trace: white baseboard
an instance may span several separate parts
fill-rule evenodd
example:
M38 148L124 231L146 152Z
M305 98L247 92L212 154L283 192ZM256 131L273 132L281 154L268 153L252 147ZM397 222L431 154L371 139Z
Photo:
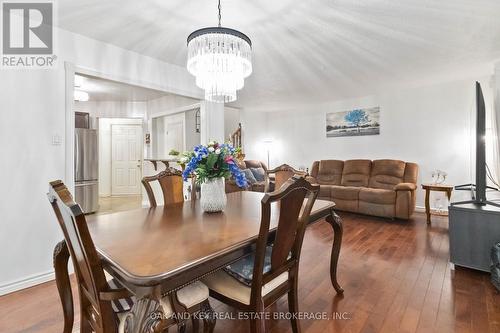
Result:
M421 212L425 213L425 207L421 206L416 206L415 209L416 212ZM442 211L448 212L448 208L447 207L443 207ZM431 207L431 211L432 210L436 208Z
M425 207L419 206L415 206L415 211L418 212L425 212Z
M30 287L43 283L54 280L55 278L55 274L53 270L43 273L37 274L15 281L2 285L0 285L0 296L1 296Z

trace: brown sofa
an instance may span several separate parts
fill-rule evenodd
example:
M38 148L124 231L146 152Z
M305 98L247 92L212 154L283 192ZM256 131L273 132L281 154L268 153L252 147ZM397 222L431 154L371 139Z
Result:
M230 193L245 190L253 191L258 192L264 192L266 184L266 180L261 181L253 184L247 189L243 189L239 188L233 180L230 179L226 181L225 189L226 193ZM266 164L260 161L256 160L245 160L239 164L241 169L254 168L263 168L266 174L268 169Z
M409 219L414 212L416 196L415 192L418 173L418 164L397 160L360 160L325 160L313 162L308 180L313 183L321 185L318 198L334 201L338 210L353 212L376 216L403 219Z

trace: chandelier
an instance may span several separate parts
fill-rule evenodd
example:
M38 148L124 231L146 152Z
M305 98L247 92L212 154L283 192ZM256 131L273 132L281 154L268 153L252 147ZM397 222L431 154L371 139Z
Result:
M187 63L187 68L189 72L196 77L196 85L205 91L205 99L212 102L225 103L235 101L237 97L236 92L244 87L244 79L252 73L251 52L251 39L239 31L221 26L221 4L218 0L218 26L199 29L191 33L187 39L188 56Z

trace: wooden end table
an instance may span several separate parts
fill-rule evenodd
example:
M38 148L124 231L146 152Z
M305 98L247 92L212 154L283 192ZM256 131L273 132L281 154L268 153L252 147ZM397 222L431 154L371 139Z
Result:
M433 191L441 192L445 192L447 195L448 200L451 200L451 195L454 187L453 185L439 184L422 184L421 186L425 191L425 207L427 219L427 224L431 224L431 219L430 198L430 192Z

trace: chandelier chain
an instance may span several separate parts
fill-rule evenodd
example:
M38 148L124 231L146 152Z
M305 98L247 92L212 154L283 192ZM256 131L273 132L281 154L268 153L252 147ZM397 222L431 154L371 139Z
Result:
M221 5L220 0L218 0L218 26L221 27Z

